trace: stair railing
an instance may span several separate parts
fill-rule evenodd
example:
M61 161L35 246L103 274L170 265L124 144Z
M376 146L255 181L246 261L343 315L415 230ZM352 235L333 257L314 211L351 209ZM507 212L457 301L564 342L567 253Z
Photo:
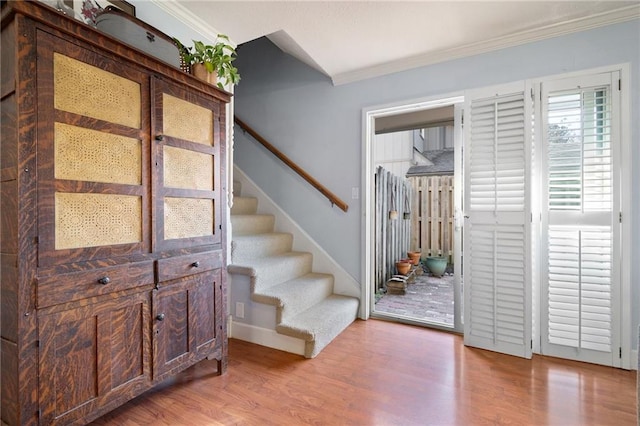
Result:
M276 148L243 121L236 116L234 116L234 122L239 125L242 130L250 135L289 167L297 173L311 185L329 199L332 205L335 205L345 212L348 212L348 205L316 180L288 157Z

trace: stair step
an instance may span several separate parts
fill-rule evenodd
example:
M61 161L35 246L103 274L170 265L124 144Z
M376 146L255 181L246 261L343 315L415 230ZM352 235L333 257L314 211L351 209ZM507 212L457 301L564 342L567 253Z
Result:
M313 359L319 352L356 319L359 303L358 299L334 294L329 296L325 300L298 314L285 320L276 326L276 332L305 340L305 357Z
M310 273L305 275L268 288L259 293L255 293L251 296L254 301L277 306L276 313L276 324L284 320L284 319L292 317L309 308L319 303L333 293L333 283L334 279L333 275L318 273Z
M234 194L233 201L233 205L231 209L231 215L242 215L257 214L258 199L254 197L249 197L235 196Z
M305 275L311 272L312 262L313 261L311 253L303 252L290 252L272 256L267 256L250 260L244 265L241 263L234 263L234 267L241 267L245 266L253 270L253 276L251 288L252 293L256 292L260 293L273 286Z
M265 214L252 214L248 215L231 215L230 217L232 225L232 238L241 235L261 234L273 232L275 222L275 218L273 215Z
M234 236L232 242L231 253L232 263L236 261L240 261L244 259L253 259L259 257L270 256L283 253L290 252L292 248L293 240L292 234L288 233L266 233L266 234Z
M312 272L313 257L311 253L292 251L294 235L275 231L275 216L270 214L258 214L258 198L241 195L241 183L234 180L234 200L230 218L232 226L231 263L226 270L231 274L251 277L249 293L251 301L275 306L275 331L280 334L290 336L297 345L304 341L305 357L313 358L356 319L359 305L357 298L334 294L334 275ZM264 322L270 332L274 331L271 319L258 318L250 324L260 328ZM291 350L288 345L283 344L283 350ZM270 343L279 341L267 337ZM247 281L238 280L242 285ZM300 353L298 345L295 353Z

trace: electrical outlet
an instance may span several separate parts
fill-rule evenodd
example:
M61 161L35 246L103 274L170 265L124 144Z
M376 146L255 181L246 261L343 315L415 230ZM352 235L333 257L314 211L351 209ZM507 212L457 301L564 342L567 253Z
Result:
M244 318L244 303L238 302L236 302L236 311L235 313L237 318Z
M352 199L358 199L359 197L359 187L352 187Z

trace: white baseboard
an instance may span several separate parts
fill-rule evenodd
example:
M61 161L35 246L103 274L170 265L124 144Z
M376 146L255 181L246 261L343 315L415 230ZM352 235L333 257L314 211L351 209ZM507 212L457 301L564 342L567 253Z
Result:
M638 350L632 350L631 353L631 369L634 370L638 370Z
M274 330L267 329L247 324L230 321L231 325L230 330L229 337L268 347L279 350L304 356L305 350L305 343L303 340L279 334Z

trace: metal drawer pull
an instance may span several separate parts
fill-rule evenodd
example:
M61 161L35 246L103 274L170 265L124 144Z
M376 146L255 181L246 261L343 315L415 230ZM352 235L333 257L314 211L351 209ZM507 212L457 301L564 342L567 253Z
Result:
M200 262L198 261L194 262L191 265L192 267L197 268L200 266Z
M163 321L165 318L165 314L163 313L161 313L157 315L156 318L159 321Z
M109 284L111 281L109 277L107 276L101 277L103 278L98 279L98 283L104 285Z
M153 33L149 32L146 33L147 37L147 40L148 38L149 42L154 42L155 40L155 35Z

